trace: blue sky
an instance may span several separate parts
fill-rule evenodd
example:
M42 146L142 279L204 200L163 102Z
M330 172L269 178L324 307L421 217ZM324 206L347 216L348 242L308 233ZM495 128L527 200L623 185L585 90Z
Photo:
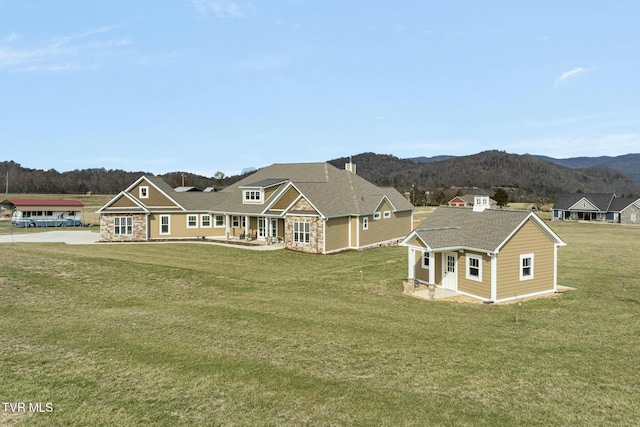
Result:
M474 1L244 0L98 1L0 0L0 143L3 160L14 160L25 167L63 171L96 167L158 173L189 171L211 177L217 170L231 176L246 167L259 167L278 162L323 161L368 151L404 157L471 154L490 149L564 157L614 155L640 152L640 3L636 1Z

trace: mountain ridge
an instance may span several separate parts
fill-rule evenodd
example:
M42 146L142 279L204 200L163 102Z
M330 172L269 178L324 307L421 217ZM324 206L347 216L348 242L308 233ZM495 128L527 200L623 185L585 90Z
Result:
M402 192L411 194L413 202L445 202L457 194L482 188L492 193L498 188L506 189L513 201L553 200L558 194L578 192L613 192L619 195L640 195L640 176L635 182L626 171L640 173L640 153L614 157L603 156L594 158L583 157L568 159L556 159L545 156L512 154L496 150L491 150L467 156L439 156L404 159L388 154L362 153L327 161L340 169L352 158L357 165L357 174L379 186L392 186ZM12 193L45 193L74 194L92 192L98 194L117 194L146 172L131 172L100 168L70 171L61 173L53 169L48 170L28 169L12 161L0 162L0 177L9 177L9 188ZM182 185L200 187L229 185L248 175L206 177L186 172L172 172L159 175L173 187Z

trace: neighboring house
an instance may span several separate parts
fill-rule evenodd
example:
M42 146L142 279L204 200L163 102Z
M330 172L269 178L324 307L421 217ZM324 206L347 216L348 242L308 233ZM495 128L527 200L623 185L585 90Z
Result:
M305 252L326 254L351 249L360 249L397 242L411 231L413 207L395 188L379 188L355 174L353 164L346 165L351 170L341 170L327 163L300 163L296 164L275 164L260 170L230 186L215 192L177 192L159 177L143 176L119 194L98 211L101 217L101 241L142 241L172 239L212 238L235 239L258 239L267 242L282 240L287 248Z
M640 199L636 198L614 198L606 215L606 220L617 223L628 224L635 224L640 223Z
M468 194L460 196L456 196L449 201L446 205L453 207L472 207L476 204L481 204L485 205L488 203L491 208L495 208L498 206L497 201L489 197L488 193L482 190L478 190L472 194Z
M78 226L82 225L82 213L84 209L84 204L76 200L62 199L6 199L0 203L0 208L11 215L13 225L19 227L55 227Z
M535 213L528 211L456 208L443 206L437 209L403 240L402 245L408 246L408 278L424 284L433 284L483 301L502 302L520 298L535 296L557 292L557 248L566 245L559 236L544 223Z
M179 192L195 192L202 191L198 188L193 186L182 186L174 188L174 191Z
M622 198L616 197L615 193L573 193L558 196L552 209L552 220L572 220L595 221L606 221L627 224L634 224L640 222L640 199L636 198Z

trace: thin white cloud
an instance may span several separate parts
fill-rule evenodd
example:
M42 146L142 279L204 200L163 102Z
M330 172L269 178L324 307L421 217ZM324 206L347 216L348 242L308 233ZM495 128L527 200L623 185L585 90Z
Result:
M238 3L227 0L190 0L195 9L202 15L208 15L210 12L219 18L241 18L243 15L243 9Z
M17 35L15 32L13 32L3 38L2 41L5 42L11 42L17 39L18 36Z
M578 67L568 71L564 72L555 80L555 84L553 84L557 87L562 85L566 83L568 80L573 79L577 76L586 73L591 70L582 67Z
M13 34L9 37L5 37L0 44L0 69L8 69L20 71L56 71L100 68L102 63L106 62L105 58L111 58L114 54L125 46L132 44L131 40L125 38L103 39L99 35L112 31L115 27L103 27L67 36L59 36L28 44L16 44L17 35Z

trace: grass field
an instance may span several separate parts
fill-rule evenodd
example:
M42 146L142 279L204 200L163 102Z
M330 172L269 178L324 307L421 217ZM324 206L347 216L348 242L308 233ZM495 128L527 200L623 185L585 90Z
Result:
M453 425L460 426L637 425L640 408L640 285L637 274L640 227L595 224L555 223L551 225L569 245L560 249L559 284L578 288L556 297L499 305L423 301L402 295L402 280L406 275L406 248L389 248L327 256L306 255L287 251L261 252L202 244L126 244L75 246L60 244L0 244L0 398L3 402L42 403L43 412L0 410L0 425L56 426L207 425Z

